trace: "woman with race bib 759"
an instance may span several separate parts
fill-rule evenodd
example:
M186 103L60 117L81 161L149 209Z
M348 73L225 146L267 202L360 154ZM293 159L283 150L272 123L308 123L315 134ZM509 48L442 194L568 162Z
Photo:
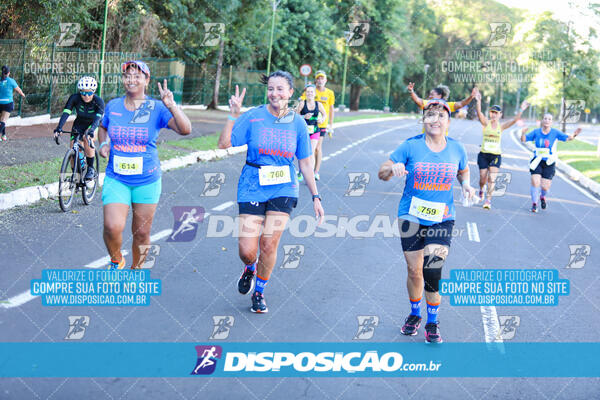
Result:
M442 268L450 247L455 217L455 208L453 198L453 182L457 177L461 184L464 196L469 199L476 197L475 190L469 185L469 172L467 154L463 145L445 134L450 123L450 109L445 100L431 100L425 107L423 118L425 133L407 139L392 153L389 160L382 164L379 173L379 178L387 182L392 176L406 177L404 189L398 210L398 223L400 230L402 248L407 265L407 285L411 310L400 332L405 335L416 335L422 319L420 306L424 288L427 302L427 322L425 326L425 338L428 343L438 343L442 342L437 319L441 298L438 285L442 275Z

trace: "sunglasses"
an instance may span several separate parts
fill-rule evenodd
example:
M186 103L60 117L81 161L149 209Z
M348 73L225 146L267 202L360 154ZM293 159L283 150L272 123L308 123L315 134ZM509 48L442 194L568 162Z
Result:
M92 91L87 92L81 91L80 91L80 94L84 96L91 96L95 93Z

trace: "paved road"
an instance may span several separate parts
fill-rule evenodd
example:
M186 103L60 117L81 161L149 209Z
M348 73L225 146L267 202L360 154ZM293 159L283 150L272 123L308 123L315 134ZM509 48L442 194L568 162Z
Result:
M374 315L380 319L372 341L423 344L423 336L405 337L398 331L408 311L405 283L406 271L399 239L379 233L363 239L342 233L337 237L293 236L291 227L283 234L277 267L265 292L270 312L264 316L249 313L250 299L237 293L236 282L241 270L235 237L207 237L212 218L224 219L236 216L235 189L244 159L243 155L169 172L163 176L163 192L152 230L161 249L151 275L162 280L163 292L149 307L43 307L38 297L12 308L0 307L0 342L64 342L70 315L88 315L91 321L83 342L208 342L213 330L213 316L234 316L235 322L225 342L351 342L357 332L357 315ZM505 132L503 169L511 178L505 195L494 200L492 211L457 206L457 231L443 274L446 279L451 269L478 268L557 268L562 279L570 279L571 291L556 307L495 307L496 314L521 318L512 342L597 342L600 321L597 317L600 282L594 267L600 265L600 204L560 177L555 177L547 211L530 214L528 153ZM599 378L401 378L317 378L209 379L199 383L189 378L2 378L0 382L0 399L42 398L146 399L245 398L392 398L524 398L528 399L597 398L600 393ZM101 206L98 198L92 206L75 205L76 213L63 214L54 200L0 214L0 252L4 259L0 285L0 299L13 299L29 289L29 280L40 277L42 269L81 267L105 256L101 233ZM365 232L377 215L394 219L403 186L401 179L383 183L377 179L377 168L401 142L421 130L414 121L375 122L336 130L335 140L325 140L325 152L331 156L324 163L319 184L326 213L339 220L365 216L357 228ZM451 306L444 298L440 313L440 326L446 342L486 342L486 310L479 307ZM166 242L165 235L173 226L173 206L201 206L210 214L199 226L197 237L192 242ZM477 122L453 121L450 135L464 142L469 154L472 184L477 185L476 156L481 135ZM572 244L586 244L593 248L584 269L566 269ZM223 173L226 179L217 197L202 196L205 173ZM370 179L362 196L344 196L349 188L349 173L369 173ZM309 192L302 186L298 205L293 214L295 221L311 219L312 209ZM304 253L296 268L281 268L285 246L304 245ZM128 234L124 249L132 244Z

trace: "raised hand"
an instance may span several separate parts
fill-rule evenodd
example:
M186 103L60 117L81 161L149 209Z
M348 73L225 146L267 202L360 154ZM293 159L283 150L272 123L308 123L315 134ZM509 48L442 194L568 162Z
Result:
M163 103L167 108L172 108L170 107L176 106L176 104L174 100L173 93L168 89L167 85L167 81L168 80L164 79L163 86L161 86L160 82L157 82L160 96Z
M530 103L529 103L525 100L521 103L521 104L520 108L522 113L524 111L529 107Z
M407 85L407 90L408 92L412 92L414 89L414 84L413 82L409 82L408 87Z
M232 95L229 101L231 115L236 118L240 115L244 97L246 92L246 88L243 88L242 93L240 94L238 85L236 85L236 88L235 95Z

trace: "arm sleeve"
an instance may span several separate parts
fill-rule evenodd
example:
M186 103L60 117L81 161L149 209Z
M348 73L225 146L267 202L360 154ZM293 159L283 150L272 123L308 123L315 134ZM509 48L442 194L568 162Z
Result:
M70 96L65 106L57 127L58 129L62 130L62 129L68 118L72 113L72 109L75 107L75 103L79 94L75 94Z
M98 127L103 116L105 107L104 101L99 97L98 96L95 100L96 108L96 113L94 117L93 121L89 129L89 132L93 134L93 133Z
M297 137L296 152L296 156L298 160L303 159L308 157L312 154L312 150L310 145L310 141L308 133L307 125L303 118L298 115L295 116L296 121Z
M240 116L235 122L232 130L231 139L231 143L233 147L241 146L248 143L250 134L250 115L252 110L250 110Z
M402 163L406 165L406 164L408 160L409 146L410 146L408 141L404 141L390 156L390 160L391 160L395 163Z

